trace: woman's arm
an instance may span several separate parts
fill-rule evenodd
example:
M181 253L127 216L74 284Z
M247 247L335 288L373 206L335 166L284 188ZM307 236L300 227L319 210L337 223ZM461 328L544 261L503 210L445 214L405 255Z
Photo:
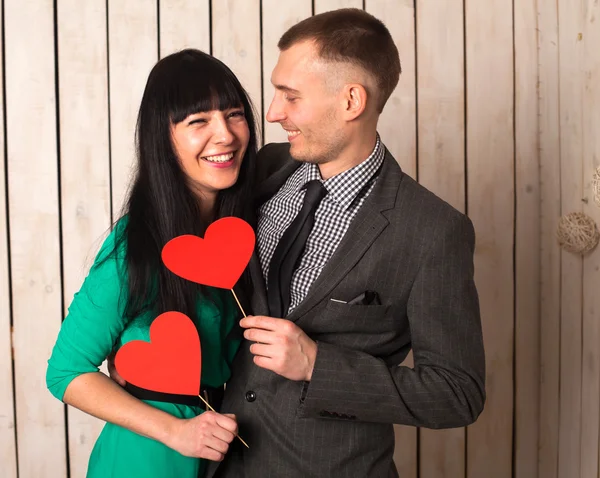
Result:
M211 412L206 412L192 419L180 419L147 404L132 396L101 372L93 372L79 375L73 379L67 387L63 397L64 402L100 419L118 425L141 435L158 441L174 449L183 455L217 461L221 461L237 431L237 423L232 415L227 416Z
M237 429L234 418L212 413L206 413L192 419L178 419L131 396L98 370L99 366L109 354L127 324L124 312L127 287L124 249L113 253L119 224L105 242L81 288L74 297L67 316L63 322L49 361L46 376L47 386L55 397L98 418L124 427L132 431L157 440L185 455L217 460L221 459Z

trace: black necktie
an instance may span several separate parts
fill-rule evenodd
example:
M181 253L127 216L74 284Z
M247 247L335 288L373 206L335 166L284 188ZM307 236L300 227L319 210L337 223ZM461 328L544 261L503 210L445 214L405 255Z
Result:
M275 317L285 318L290 305L290 286L293 273L304 249L306 241L313 227L315 212L321 200L328 192L319 180L312 180L305 184L306 191L302 208L296 217L283 234L275 250L269 266L268 279L268 299L270 314Z

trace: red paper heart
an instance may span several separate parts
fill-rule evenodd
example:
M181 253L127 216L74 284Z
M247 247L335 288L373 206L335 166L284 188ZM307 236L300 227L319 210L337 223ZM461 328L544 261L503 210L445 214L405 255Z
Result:
M171 311L162 314L155 319L150 326L150 342L135 340L124 344L117 353L115 359L115 366L119 374L128 382L138 387L158 392L198 396L200 390L201 372L201 349L199 336L196 327L189 317L179 312Z
M175 274L183 278L200 284L227 289L232 289L240 277L247 265L253 252L255 243L255 233L249 224L243 220L235 217L226 217L216 221L207 228L204 239L193 235L182 235L171 240L162 249L162 260L166 267Z

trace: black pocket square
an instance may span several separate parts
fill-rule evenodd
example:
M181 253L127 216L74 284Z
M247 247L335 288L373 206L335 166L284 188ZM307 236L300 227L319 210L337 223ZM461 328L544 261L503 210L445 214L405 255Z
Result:
M378 294L376 291L367 290L358 296L348 302L349 305L382 305Z

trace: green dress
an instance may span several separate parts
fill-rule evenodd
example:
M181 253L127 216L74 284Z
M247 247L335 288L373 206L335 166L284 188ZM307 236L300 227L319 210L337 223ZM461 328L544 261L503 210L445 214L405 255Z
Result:
M122 233L126 219L122 219L105 241L80 290L74 297L62 326L48 364L46 379L49 390L57 398L61 400L69 383L76 377L84 373L96 372L115 344L119 347L132 340L149 341L149 327L155 315L145 314L127 322L123 314L127 293L126 279L123 273L125 265L125 247L120 247L116 254L109 254L114 246L117 235ZM92 451L88 467L87 478L165 478L169 477L186 478L195 478L203 476L206 464L204 460L184 456L157 441L144 437L114 424L106 423ZM197 308L199 318L195 322L201 341L202 366L201 381L203 386L219 387L230 378L230 364L240 343L239 339L228 340L227 336L236 324L239 313L229 291L211 288L211 300L199 300ZM154 401L144 401L179 418L191 418L202 413L203 409L199 407Z

